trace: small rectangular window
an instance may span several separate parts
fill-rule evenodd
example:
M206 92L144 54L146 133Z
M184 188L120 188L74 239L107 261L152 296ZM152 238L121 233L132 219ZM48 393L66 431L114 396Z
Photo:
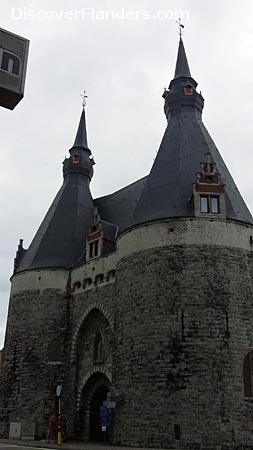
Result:
M73 161L73 163L79 163L80 161L80 156L78 155L74 155L72 159Z
M218 197L211 197L211 212L215 214L218 214L219 212L219 201Z
M89 244L89 258L92 258L93 256L93 246L94 248L93 242Z
M208 197L206 196L200 196L200 202L201 212L206 213L210 212L209 211L208 204Z
M186 86L184 89L184 93L187 95L192 95L193 93L193 88L190 86Z
M98 256L99 252L99 240L95 240L97 241L90 242L89 245L89 258L93 258L97 256Z
M176 440L180 440L180 425L178 424L174 424L174 430L175 438Z

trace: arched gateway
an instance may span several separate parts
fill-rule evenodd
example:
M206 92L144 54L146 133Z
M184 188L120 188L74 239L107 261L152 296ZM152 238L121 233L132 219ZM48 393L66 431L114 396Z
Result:
M81 436L86 440L99 441L103 440L103 434L101 430L99 418L100 417L99 412L100 408L103 404L107 397L107 393L109 390L111 384L109 380L106 375L101 372L96 372L88 379L83 388L80 400L80 407L77 413L78 413L79 428Z
M102 440L103 437L99 421L99 409L107 398L107 393L110 387L111 383L112 353L112 332L110 323L105 313L96 307L91 307L82 318L82 322L78 325L75 339L76 351L74 354L74 366L76 373L77 386L76 407L76 413L77 433L85 440L92 440L97 441Z

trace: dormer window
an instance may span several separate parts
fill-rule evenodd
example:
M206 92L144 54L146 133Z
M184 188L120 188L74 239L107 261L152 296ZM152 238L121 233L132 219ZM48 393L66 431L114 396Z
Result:
M211 212L215 214L218 214L219 212L219 198L216 196L211 196L210 198Z
M224 219L226 216L225 190L225 186L222 182L220 175L217 170L216 165L211 159L210 154L207 154L207 160L200 164L200 171L196 175L196 183L193 184L193 196L191 197L192 203L194 209L195 215L200 217L204 215L208 215L213 216L217 215L220 218Z
M72 159L73 163L80 163L80 156L78 155L74 155Z
M93 258L97 256L98 256L98 252L99 240L95 240L97 241L89 242L89 258Z
M193 94L193 90L192 86L188 85L189 86L185 86L184 89L184 93L187 95L191 95Z
M204 195L200 195L200 209L202 213L206 213L219 214L219 198L218 196Z
M201 205L200 206L201 208L201 212L206 213L210 212L209 211L208 204L208 196L200 196L200 201Z

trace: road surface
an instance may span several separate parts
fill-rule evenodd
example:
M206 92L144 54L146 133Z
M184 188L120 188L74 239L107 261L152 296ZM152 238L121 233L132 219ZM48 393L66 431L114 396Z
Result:
M10 444L0 443L0 449L5 450L19 449L20 450L52 450L52 448L50 449L46 447L30 447L18 445ZM71 450L70 448L69 450Z

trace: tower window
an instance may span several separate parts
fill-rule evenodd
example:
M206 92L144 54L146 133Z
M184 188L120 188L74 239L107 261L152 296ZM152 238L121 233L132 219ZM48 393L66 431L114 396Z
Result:
M200 208L202 213L206 213L219 214L219 197L216 196L202 195L200 197Z
M187 95L192 95L193 93L193 88L190 86L186 86L184 89L184 93Z
M200 200L201 212L207 213L209 212L208 197L209 196L200 196Z
M98 247L99 241L97 240L95 241L94 241L90 243L89 244L89 258L92 258L98 256Z
M79 163L80 161L80 156L78 155L74 155L72 159L73 161L73 163Z
M116 274L115 270L110 270L107 275L107 281L112 281L115 277L115 272Z
M102 336L99 330L98 330L95 337L94 344L94 363L99 363L103 362L103 341Z
M78 281L74 283L73 285L73 289L74 293L77 289L80 289L81 285L81 283L82 282Z
M244 393L245 397L252 397L253 393L253 352L249 352L246 356L243 363L243 371L244 389Z
M98 286L104 283L104 275L102 274L98 274L95 279L95 285Z
M176 440L180 440L180 425L178 424L174 424L174 430L175 438Z
M86 278L83 283L83 288L86 289L92 285L92 279L90 278Z
M219 213L219 204L218 197L215 197L211 196L211 212L217 214Z

